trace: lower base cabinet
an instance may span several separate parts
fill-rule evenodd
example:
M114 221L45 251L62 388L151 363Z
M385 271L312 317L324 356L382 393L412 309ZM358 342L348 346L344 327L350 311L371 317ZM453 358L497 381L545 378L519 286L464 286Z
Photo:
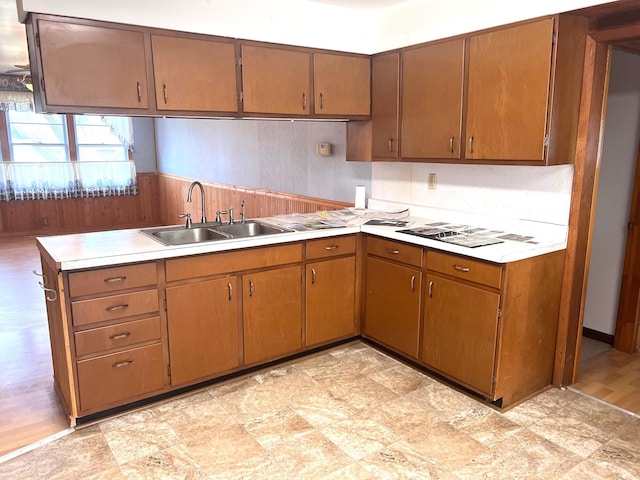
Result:
M302 266L293 266L243 275L243 315L244 337L244 364L249 365L275 359L299 351L302 346Z
M171 385L181 385L238 367L240 363L240 330L239 326L237 288L238 280L236 276L170 287L166 288L166 297L171 379Z

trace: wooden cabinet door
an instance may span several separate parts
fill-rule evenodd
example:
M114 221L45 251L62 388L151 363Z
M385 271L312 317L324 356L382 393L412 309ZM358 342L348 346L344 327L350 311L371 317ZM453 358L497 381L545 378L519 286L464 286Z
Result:
M226 371L239 366L239 326L237 290L237 277L231 277L166 288L169 348L171 371L171 384L175 386L206 378L216 373Z
M311 263L306 266L306 347L337 339L354 334L355 288L355 256L326 261Z
M476 159L540 161L544 159L550 74L552 57L553 19L546 19L537 22L503 29L471 37L469 43L469 69L466 136L467 136L466 159Z
M367 336L399 351L413 358L418 358L418 345L420 318L421 285L422 273L418 270L374 258L368 257L366 268L366 296L364 332Z
M460 158L460 154L464 59L464 39L460 39L404 50L402 60L402 133L401 148L402 156L406 158Z
M311 99L309 97L311 89L310 68L310 53L299 51L249 45L242 45L242 70L243 112L248 113L255 113L305 115L309 115Z
M298 351L302 345L302 266L294 266L249 274L243 276L244 359L247 365L278 358Z
M422 361L430 367L475 390L488 396L492 394L497 337L498 312L500 301L500 294L427 273L426 280L427 290L422 338Z
M212 41L157 35L151 35L157 109L164 110L236 112L238 108L236 76L235 44L231 42Z
M399 155L399 82L400 54L395 52L373 56L372 62L372 102L371 111L372 133L372 157L379 158L397 159Z
M111 107L131 109L148 109L148 99L144 36L142 32L136 31L43 20L38 20L38 26L41 63L46 101L47 105L89 107Z
M319 53L314 53L314 80L315 102L315 115L369 116L371 100L371 63L369 57L362 57L346 55Z

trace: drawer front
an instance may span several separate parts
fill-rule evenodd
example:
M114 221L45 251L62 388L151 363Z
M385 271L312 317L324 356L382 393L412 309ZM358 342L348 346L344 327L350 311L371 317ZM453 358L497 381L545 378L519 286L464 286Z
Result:
M142 314L158 312L158 294L156 289L131 293L97 298L72 302L72 307L73 325L77 326Z
M367 247L367 253L399 262L419 267L422 266L423 251L422 247L408 245L404 243L392 241L390 240L372 236L368 236L366 241Z
M316 259L332 257L342 255L355 253L356 247L356 235L350 235L348 236L344 236L325 238L317 240L308 241L306 245L306 259Z
M96 353L111 349L125 347L139 343L155 340L159 340L161 336L160 317L155 317L148 318L115 325L87 330L75 333L75 337L76 355L79 356Z
M248 249L240 251L225 252L181 258L167 260L165 264L166 270L166 278L168 282L204 276L236 272L292 263L298 263L302 261L302 244L289 244L288 245L274 246L263 248Z
M113 406L118 403L126 403L134 398L144 394L162 389L164 385L162 344L155 344L139 348L87 360L79 361L77 365L80 403L80 411L86 411Z
M492 287L497 289L501 288L502 275L503 269L501 265L491 264L461 256L429 250L427 254L427 268L430 270Z
M143 263L145 264L127 265L116 267L99 269L87 271L70 273L68 276L69 286L69 292L71 297L107 293L114 291L153 285L157 285L157 273L155 263Z

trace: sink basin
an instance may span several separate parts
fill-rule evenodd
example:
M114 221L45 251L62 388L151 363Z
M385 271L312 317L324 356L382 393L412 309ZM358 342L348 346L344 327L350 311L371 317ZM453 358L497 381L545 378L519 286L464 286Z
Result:
M213 228L214 231L222 233L234 238L241 238L266 235L277 234L287 232L287 230L255 221L250 220L245 223L238 223L230 225L221 225Z
M170 227L161 229L145 230L141 230L141 232L157 240L166 245L181 245L227 239L231 238L230 236L207 227L198 227L188 229L184 227Z
M250 220L245 223L240 223L229 225L221 225L217 223L211 225L197 226L189 229L182 226L165 227L150 229L140 230L140 232L168 246L173 246L207 242L259 236L283 233L287 232L288 230L265 224L254 220Z

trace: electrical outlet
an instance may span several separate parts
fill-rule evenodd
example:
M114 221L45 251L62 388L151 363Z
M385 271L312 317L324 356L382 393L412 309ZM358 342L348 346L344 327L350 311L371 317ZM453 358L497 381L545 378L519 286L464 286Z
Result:
M437 188L437 175L434 173L429 173L428 180L428 188L431 190L436 190Z
M49 225L49 221L48 217L41 217L41 222L42 226L47 226Z

